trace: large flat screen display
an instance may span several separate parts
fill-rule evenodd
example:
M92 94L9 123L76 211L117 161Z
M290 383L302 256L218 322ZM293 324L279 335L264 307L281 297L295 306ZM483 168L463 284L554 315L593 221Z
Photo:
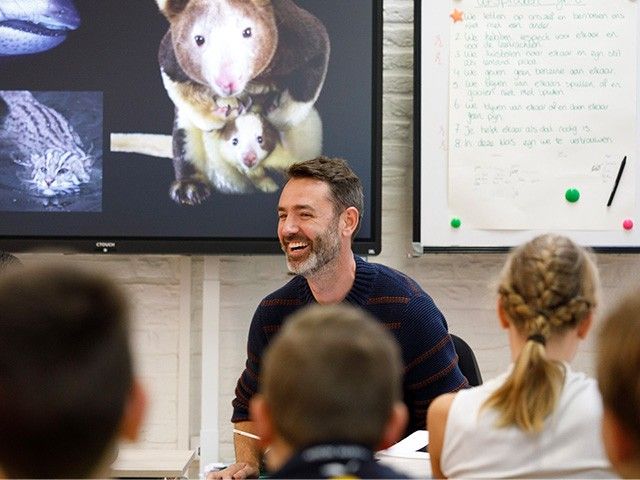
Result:
M321 155L344 157L362 180L365 198L362 226L353 246L358 253L376 254L380 248L381 172L381 70L382 0L165 0L0 0L0 250L13 251L66 249L80 252L163 253L266 253L278 252L276 208L288 164Z

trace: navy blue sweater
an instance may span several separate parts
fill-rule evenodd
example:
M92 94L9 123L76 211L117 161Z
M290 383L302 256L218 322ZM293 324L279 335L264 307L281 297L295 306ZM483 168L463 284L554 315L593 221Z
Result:
M395 270L379 264L369 263L356 256L356 271L354 283L344 302L364 309L377 319L395 336L401 347L404 366L403 396L410 413L408 432L426 428L426 411L431 401L440 394L466 388L469 384L458 368L458 360L444 317L428 294L424 292L414 280ZM316 302L305 278L297 275L284 286L261 300L252 320L248 337L246 366L237 384L233 406L232 422L249 420L248 406L250 398L258 391L261 360L265 348L281 327L285 318L303 306Z

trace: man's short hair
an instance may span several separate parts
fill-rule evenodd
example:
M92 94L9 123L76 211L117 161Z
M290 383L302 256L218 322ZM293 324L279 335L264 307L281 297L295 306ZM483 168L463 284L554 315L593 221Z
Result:
M323 442L340 442L357 443L373 448L378 445L395 404L401 400L402 363L398 344L381 324L364 311L351 306L341 305L315 305L296 312L286 322L282 330L273 341L265 354L261 380L262 393L271 411L275 431L295 448Z
M361 181L344 159L320 156L313 159L293 164L287 169L286 174L287 179L298 178L310 178L322 181L329 185L332 196L332 202L334 206L334 212L337 214L350 207L355 207L359 213L359 222L352 236L354 239L360 227L363 214L364 195Z
M123 292L107 277L66 266L51 265L11 270L0 276L0 439L0 470L9 477L32 478L88 477L94 472L116 440L127 397L132 387L132 360L128 341L127 306Z

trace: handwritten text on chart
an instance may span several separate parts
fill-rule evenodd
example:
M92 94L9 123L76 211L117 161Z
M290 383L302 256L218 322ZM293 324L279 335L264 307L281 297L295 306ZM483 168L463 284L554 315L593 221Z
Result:
M451 22L449 44L448 205L454 215L467 217L465 225L482 229L619 229L618 215L633 212L635 193L634 174L629 170L626 183L616 196L615 214L606 205L621 159L636 150L637 4L629 1L589 0L458 0L455 8L462 13L462 21ZM580 191L579 203L569 203L564 195L570 188Z
M537 0L477 0L479 9L466 13L460 28L453 29L450 79L452 120L449 149L512 147L530 149L547 146L565 147L575 145L610 144L615 143L615 133L606 128L598 129L598 116L604 120L615 106L618 91L623 87L624 62L630 61L618 45L617 23L625 21L625 14L602 10L547 10L543 13L482 8L497 5L554 5L560 7L582 4L580 0L570 2Z

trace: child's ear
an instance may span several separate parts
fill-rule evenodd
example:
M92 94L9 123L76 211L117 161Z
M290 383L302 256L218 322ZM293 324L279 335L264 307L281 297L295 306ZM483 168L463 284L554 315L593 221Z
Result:
M580 339L585 339L587 335L591 328L593 321L593 314L589 312L589 315L581 321L578 325L577 330L577 334Z
M120 428L120 435L123 439L131 441L137 441L141 428L147 409L147 397L143 387L138 380L134 379L125 407L122 418Z
M502 302L502 299L498 298L497 303L497 309L499 321L501 328L508 330L510 325L510 323Z
M273 422L269 406L263 395L259 394L255 394L250 401L250 414L251 420L255 422L256 433L260 438L260 443L263 448L268 446L272 443L274 436Z
M375 450L380 450L388 448L399 441L402 437L405 431L406 426L408 422L408 410L406 406L403 402L396 402L393 408L388 421L384 429L382 437L379 444Z

